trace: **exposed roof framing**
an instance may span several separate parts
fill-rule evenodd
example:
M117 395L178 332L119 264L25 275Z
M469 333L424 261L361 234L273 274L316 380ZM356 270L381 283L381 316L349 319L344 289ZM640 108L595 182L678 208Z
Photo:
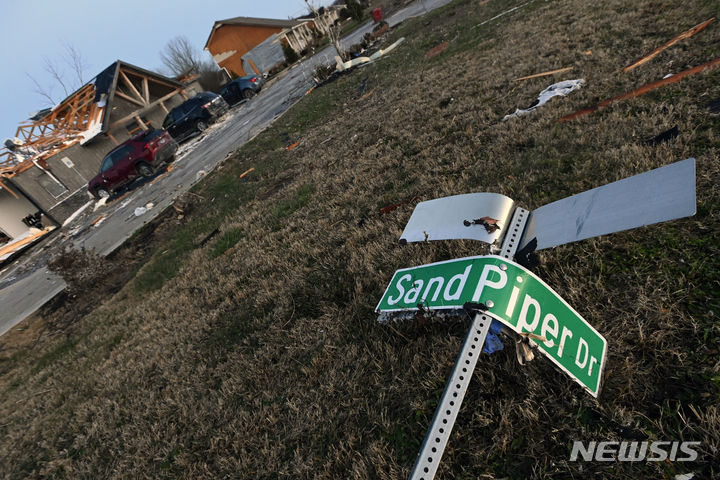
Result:
M45 115L35 120L28 120L20 124L15 135L24 142L22 149L26 152L21 160L12 152L5 148L0 151L0 175L8 177L21 172L31 167L34 161L42 161L74 144L87 142L99 134L128 122L181 91L184 86L180 83L166 78L154 73L123 62L117 61L92 80L57 105ZM121 119L110 119L111 106L115 95L139 107L133 114ZM168 87L171 92L158 99L151 100L150 87L151 83Z

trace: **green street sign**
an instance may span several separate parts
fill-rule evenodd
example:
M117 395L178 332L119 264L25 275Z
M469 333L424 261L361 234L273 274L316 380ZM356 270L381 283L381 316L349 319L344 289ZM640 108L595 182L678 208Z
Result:
M607 346L606 340L551 288L531 272L513 262L498 256L478 256L450 260L399 270L394 275L376 309L377 313L424 309L460 309L467 302L485 303L489 308L486 313L519 333L532 333L544 338L531 340L559 367L596 397L599 393Z

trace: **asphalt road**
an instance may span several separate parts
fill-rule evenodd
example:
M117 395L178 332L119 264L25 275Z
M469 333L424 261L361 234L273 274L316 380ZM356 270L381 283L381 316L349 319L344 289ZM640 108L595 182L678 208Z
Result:
M294 66L281 77L268 84L261 93L245 104L233 108L220 122L215 124L200 137L182 145L170 172L160 175L154 180L134 189L127 195L95 211L91 207L41 246L0 273L0 335L5 333L50 300L65 288L65 281L44 267L51 249L70 243L77 248L82 247L107 255L116 249L137 230L150 221L201 178L201 171L209 173L230 154L263 130L301 98L314 84L312 78L315 67L321 64L334 64L334 47L327 47L315 55ZM386 19L391 27L406 19L447 4L450 0L418 0ZM343 48L359 43L364 34L372 30L373 23L369 22L342 40ZM151 209L140 215L135 215L135 209L153 204ZM105 216L101 222L91 225L101 215Z

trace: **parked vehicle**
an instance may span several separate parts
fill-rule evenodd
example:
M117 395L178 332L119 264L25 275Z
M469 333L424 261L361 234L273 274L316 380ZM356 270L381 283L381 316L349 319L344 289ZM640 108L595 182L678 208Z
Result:
M262 75L248 75L233 80L226 84L221 90L221 95L229 105L233 105L243 100L249 99L260 91L264 82Z
M177 142L164 130L146 130L134 136L110 151L101 163L100 172L89 182L88 190L96 198L109 197L114 191L140 177L151 177L158 167L171 160L178 148Z
M209 125L215 121L225 113L229 107L225 100L220 96L211 92L202 92L171 110L164 120L162 125L176 141L180 142L207 129Z

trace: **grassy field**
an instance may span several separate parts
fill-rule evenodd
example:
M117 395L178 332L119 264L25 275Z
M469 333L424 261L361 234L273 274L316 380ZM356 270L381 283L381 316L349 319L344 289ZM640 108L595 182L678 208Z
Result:
M464 317L377 324L374 309L395 269L488 252L483 245L467 241L398 245L399 236L412 210L412 203L381 216L378 209L416 197L420 200L476 191L503 193L529 208L692 156L697 159L697 213L694 217L541 251L537 273L609 340L603 391L597 401L542 357L522 367L508 338L503 351L480 358L437 478L471 479L666 478L694 471L702 479L720 476L720 261L720 117L707 106L720 98L720 69L709 70L570 122L557 123L557 118L720 56L720 22L626 74L622 68L682 32L720 12L716 1L565 1L457 0L444 8L399 25L385 41L407 38L390 56L313 91L177 202L181 214L171 208L104 263L93 289L60 298L31 321L0 338L0 472L4 478L95 478L407 479L470 321ZM644 439L701 441L697 462L569 462L571 441ZM530 105L551 82L584 77L586 85L564 98L556 98L525 117L502 121L504 115ZM574 71L518 83L513 78L568 66ZM645 140L677 125L679 136L657 145ZM445 41L449 47L439 55L425 59L425 53ZM524 7L484 24L498 14L523 3Z

